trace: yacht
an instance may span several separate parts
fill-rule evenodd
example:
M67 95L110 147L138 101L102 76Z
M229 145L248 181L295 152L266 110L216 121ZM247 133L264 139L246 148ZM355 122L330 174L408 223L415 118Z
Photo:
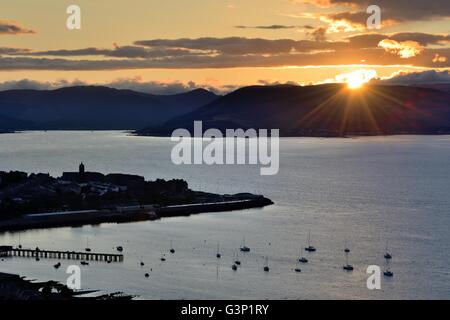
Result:
M389 252L388 246L388 242L386 242L386 252L384 256L384 258L388 260L392 259L392 256Z
M240 246L240 251L245 252L250 252L250 248L245 245L245 238L244 236L243 241L241 247Z
M265 263L264 270L265 272L269 272L270 270L268 263L268 258L266 255L265 259Z
M305 251L310 252L315 252L316 250L316 248L312 246L311 245L311 232L309 229L308 236L308 247L305 248Z
M237 251L235 255L235 259L234 263L238 266L239 266L241 265L241 261L239 260L239 256Z
M394 274L393 273L390 269L386 269L384 272L384 276L389 277L393 277Z
M304 257L301 257L298 259L298 262L303 263L303 264L308 263L308 259ZM301 256L301 252L304 250L300 250L300 256Z
M352 271L354 270L353 266L348 263L348 253L346 253L346 263L343 267L344 270L348 271Z
M348 246L347 245L347 240L345 240L345 247L344 252L346 253L350 253L350 250Z
M216 256L219 260L221 258L220 249L220 244L217 244L217 251Z

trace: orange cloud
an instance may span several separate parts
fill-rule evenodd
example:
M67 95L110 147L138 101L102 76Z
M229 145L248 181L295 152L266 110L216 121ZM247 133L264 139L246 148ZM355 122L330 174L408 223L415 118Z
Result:
M437 53L433 59L433 62L436 63L443 62L441 63L446 62L447 62L447 58L445 56L441 56L438 54Z
M408 41L400 42L390 39L385 39L379 42L378 46L383 48L387 52L398 55L401 58L409 58L414 57L418 55L423 52L424 49L425 48L415 41Z

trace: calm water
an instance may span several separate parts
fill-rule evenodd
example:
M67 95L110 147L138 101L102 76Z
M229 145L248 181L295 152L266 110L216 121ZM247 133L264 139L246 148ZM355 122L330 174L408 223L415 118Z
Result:
M171 141L163 138L133 137L121 132L33 132L0 135L0 170L20 170L30 172L50 172L53 176L76 169L79 162L83 161L89 170L107 173L116 172L139 174L149 178L185 178L194 189L223 193L251 192L264 194L277 204L261 209L211 214L118 225L114 224L22 232L20 236L22 246L43 248L83 250L87 240L94 251L113 252L113 246L124 245L125 262L121 264L92 263L82 269L82 287L109 291L121 290L145 299L401 299L450 299L450 198L450 136L399 136L350 139L287 138L281 140L280 171L277 176L261 177L257 166L175 166L170 162ZM0 262L0 271L16 273L40 280L54 279L65 282L67 261L62 261L63 267L57 271L53 269L54 260L34 261L30 259L14 258ZM382 280L382 291L369 291L366 287L366 267L374 264L384 266L383 256L387 240L394 257L391 266L395 278ZM310 261L299 275L293 272L300 247L305 244L309 228L312 234L312 244L318 248L317 254L306 254ZM248 254L239 254L243 265L236 273L231 270L232 258L244 236L252 251ZM350 261L356 269L352 274L342 271L344 260L343 249L346 240L352 250ZM0 234L0 244L18 245L18 233ZM176 250L174 255L167 254L167 263L159 262L162 252L167 253L171 239ZM269 258L270 272L265 274L262 270L266 254ZM222 260L215 259L217 242L221 244ZM150 272L150 279L144 279L145 272ZM138 266L141 259L146 263L145 267Z

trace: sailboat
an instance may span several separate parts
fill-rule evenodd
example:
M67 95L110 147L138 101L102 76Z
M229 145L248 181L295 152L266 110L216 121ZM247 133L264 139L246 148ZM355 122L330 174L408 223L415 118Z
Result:
M19 241L18 248L21 249L22 249L21 240L21 236L19 231L18 238L19 236Z
M300 253L299 256L298 262L306 264L304 263L308 263L308 259L304 258L306 257L301 256L301 252L304 250L301 249L299 253Z
M347 245L347 240L345 240L345 245L344 252L346 253L350 253L350 250L348 246Z
M388 246L388 242L386 242L386 252L384 256L384 258L388 260L392 259L392 255L389 253Z
M389 277L393 277L393 275L394 275L392 271L388 268L388 270L387 268L384 272L384 276Z
M311 238L311 230L309 230L308 235L308 247L305 248L305 251L310 252L315 252L316 250L316 248L310 245L312 244L310 242Z
M217 247L217 251L216 256L219 260L221 258L220 249L220 245L218 242Z
M89 240L87 236L86 241L86 246L85 251L87 252L91 252L91 248L89 246Z
M268 258L266 255L265 260L265 265L263 270L266 272L269 272L270 269L268 263Z
M244 236L243 241L241 247L240 246L240 251L245 252L250 252L250 248L245 245L245 238Z
M172 243L172 239L170 242L170 248L171 246L170 253L174 254L175 252L175 248L174 250Z
M234 261L237 266L240 266L241 265L241 261L239 259L238 250L235 254L235 261Z
M346 253L346 263L343 267L344 270L348 271L352 271L354 270L353 266L348 263L348 255L350 254Z

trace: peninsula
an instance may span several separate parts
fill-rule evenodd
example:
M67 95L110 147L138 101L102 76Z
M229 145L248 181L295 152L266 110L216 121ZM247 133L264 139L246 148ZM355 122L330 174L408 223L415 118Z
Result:
M4 231L67 226L74 226L112 222L116 223L158 219L166 217L184 216L206 212L214 212L258 208L273 204L271 200L263 196L246 193L231 195L222 195L191 190L186 181L177 179L168 181L160 179L153 181L146 181L142 176L123 174L106 174L85 171L85 165L81 163L77 172L64 172L61 177L55 178L47 174L39 173L28 174L24 172L0 172L0 231Z

